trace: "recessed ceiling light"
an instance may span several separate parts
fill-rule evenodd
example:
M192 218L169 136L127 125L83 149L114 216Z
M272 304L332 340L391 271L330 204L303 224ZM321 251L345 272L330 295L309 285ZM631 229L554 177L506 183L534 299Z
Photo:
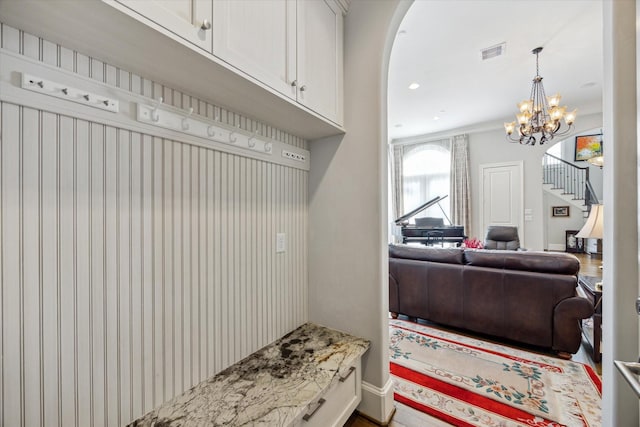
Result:
M433 120L436 121L440 120L440 117L439 116L435 116L434 115Z
M399 128L403 126L402 124L395 124L394 128L395 126L395 128Z
M581 85L580 88L588 88L596 86L596 83L594 82L588 82Z
M408 87L409 89L414 90L420 87L420 84L416 82L411 83Z
M408 32L405 30L401 30L396 34L400 35L404 35Z

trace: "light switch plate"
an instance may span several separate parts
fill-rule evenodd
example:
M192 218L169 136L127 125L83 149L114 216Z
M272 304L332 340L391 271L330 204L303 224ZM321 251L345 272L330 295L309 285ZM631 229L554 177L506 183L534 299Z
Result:
M286 234L284 233L277 233L276 238L276 251L277 253L281 253L286 251Z

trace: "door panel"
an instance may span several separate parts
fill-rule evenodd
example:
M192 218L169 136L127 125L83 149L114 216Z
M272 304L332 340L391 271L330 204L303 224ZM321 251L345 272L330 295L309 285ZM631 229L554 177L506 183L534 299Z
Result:
M211 53L212 46L211 29L206 29L202 27L205 20L211 23L212 17L212 0L117 0L117 2L127 7L184 39L193 44Z
M299 1L297 12L298 33L297 60L298 86L299 84L298 101L316 112L337 123L342 123L343 59L343 20L342 13L333 1Z
M521 243L524 247L524 238L522 218L523 206L522 179L522 162L491 164L480 165L482 187L480 204L481 208L480 231L484 237L488 225L518 226Z
M296 2L291 0L215 0L214 5L214 31L213 54L287 96L295 99L296 89L292 84L296 79Z

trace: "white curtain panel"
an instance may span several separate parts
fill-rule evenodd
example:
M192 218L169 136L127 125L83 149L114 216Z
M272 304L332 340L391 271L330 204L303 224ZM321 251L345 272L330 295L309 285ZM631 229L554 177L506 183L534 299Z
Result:
M403 186L403 166L404 146L400 145L393 145L393 187L394 195L393 199L394 203L393 210L395 217L394 219L398 218L404 214L403 209L404 209Z
M470 184L468 136L465 134L455 136L451 138L451 170L450 191L452 223L459 225L463 225L465 230L465 235L472 236L471 223Z

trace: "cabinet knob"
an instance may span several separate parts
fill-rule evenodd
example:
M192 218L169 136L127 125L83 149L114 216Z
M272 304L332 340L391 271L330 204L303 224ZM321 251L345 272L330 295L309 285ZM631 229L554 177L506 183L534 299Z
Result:
M299 90L302 92L304 92L306 89L306 85L302 85L304 86L301 86Z
M204 19L200 28L203 30L207 30L211 29L211 22L209 21L210 20Z
M296 87L297 85L297 80L293 80L291 83L292 88L293 87Z

